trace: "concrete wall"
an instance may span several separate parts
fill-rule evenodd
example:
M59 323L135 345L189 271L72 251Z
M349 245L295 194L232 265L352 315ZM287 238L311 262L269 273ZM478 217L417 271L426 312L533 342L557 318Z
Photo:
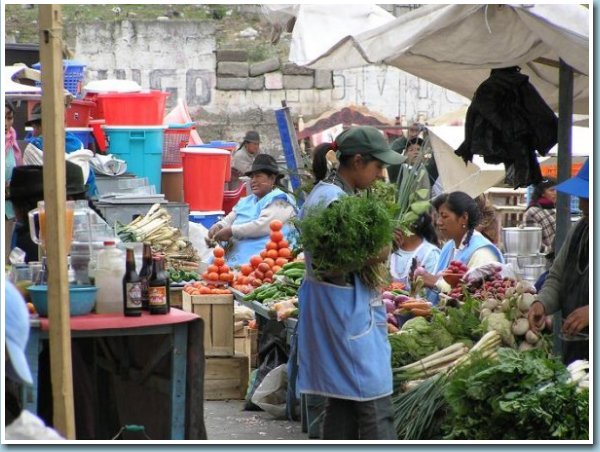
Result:
M241 52L218 50L213 26L210 22L190 21L116 21L78 26L70 38L78 60L88 63L85 82L110 78L133 79L145 88L160 89L171 92L167 107L174 106L178 97L185 99L194 118L200 121L199 133L204 140L222 139L238 141L248 129L257 129L263 138L264 148L275 151L280 145L273 110L281 107L281 101L286 101L294 116L302 114L306 121L328 110L355 104L363 105L393 120L397 116L404 115L409 122L421 115L431 118L456 109L468 101L464 98L392 67L374 66L341 71L314 71L293 67L289 63L270 60L250 64Z

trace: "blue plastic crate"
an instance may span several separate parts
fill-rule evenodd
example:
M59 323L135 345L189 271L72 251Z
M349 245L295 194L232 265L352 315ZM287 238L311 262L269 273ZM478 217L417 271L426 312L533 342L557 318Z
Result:
M220 218L224 216L224 211L192 211L189 215L189 221L195 223L202 224L206 229L210 229L214 224L220 220Z
M92 141L92 128L66 128L65 131L70 133L74 135L81 140L85 148L89 150L89 146Z
M63 60L64 88L77 97L81 92L81 87L84 76L84 72L86 64L73 60ZM37 70L41 70L41 63L36 63L31 66ZM41 86L41 83L36 82L36 86Z
M108 145L107 153L112 155L127 162L127 171L134 174L139 177L147 177L150 184L155 186L157 194L161 192L161 168L163 147L164 133L165 126L143 126L139 127L129 126L102 126L107 137Z

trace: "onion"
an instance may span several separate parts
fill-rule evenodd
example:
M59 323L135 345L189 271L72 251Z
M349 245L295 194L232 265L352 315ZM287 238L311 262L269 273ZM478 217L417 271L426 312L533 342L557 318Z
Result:
M384 300L394 300L395 296L394 292L386 291L384 293L383 291L382 298Z
M395 310L396 306L395 306L394 302L388 299L383 299L386 310L387 313L391 313Z

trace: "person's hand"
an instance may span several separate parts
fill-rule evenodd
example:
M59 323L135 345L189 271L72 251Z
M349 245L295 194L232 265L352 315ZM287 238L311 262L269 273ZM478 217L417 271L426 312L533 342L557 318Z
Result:
M534 331L540 331L544 329L546 316L545 309L544 305L540 301L535 301L530 307L528 313L528 318L530 329Z
M210 239L214 239L214 237L218 231L219 231L225 227L221 224L215 224L209 229L208 234L208 238Z
M372 257L367 260L367 265L372 265L384 262L386 262L390 254L391 250L391 246L389 245L382 248L382 249L378 254Z
M425 287L430 288L434 288L439 278L439 275L434 275L429 273L425 271L420 271L422 272L415 272L414 277L420 276L422 279Z
M566 319L563 324L562 329L563 334L570 336L576 335L578 333L589 325L589 305L587 305L582 307L575 309Z
M233 235L231 227L223 227L214 235L213 239L217 241L228 241L232 236Z

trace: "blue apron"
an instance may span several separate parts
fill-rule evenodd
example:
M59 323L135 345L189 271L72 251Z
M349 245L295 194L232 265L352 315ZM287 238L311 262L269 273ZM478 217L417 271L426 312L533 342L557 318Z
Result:
M286 201L295 207L296 205L295 200L278 188L276 188L259 200L254 194L240 199L233 209L236 215L232 225L241 225L255 220L259 218L263 209L267 207L273 202L277 200L282 200ZM228 252L226 257L228 265L233 266L249 263L250 259L253 255L257 255L263 250L270 239L269 234L254 238L246 238L238 240L234 240L232 248ZM281 232L289 242L291 230L290 226L286 223Z
M392 394L391 348L387 338L386 312L381 300L374 291L368 288L353 274L353 285L340 286L316 280L311 268L311 257L305 252L307 272L299 291L298 354L298 389L300 393L360 401L374 400ZM322 203L326 205L347 194L334 184L319 182L307 198L301 213Z
M452 260L457 260L467 265L474 252L481 248L488 247L496 256L498 262L503 263L505 262L502 254L497 247L480 233L475 232L472 236L467 246L461 249L457 249L453 256L454 245L455 245L453 240L448 240L443 247L434 273L437 274L446 269ZM429 289L427 299L436 305L439 301L439 294Z

